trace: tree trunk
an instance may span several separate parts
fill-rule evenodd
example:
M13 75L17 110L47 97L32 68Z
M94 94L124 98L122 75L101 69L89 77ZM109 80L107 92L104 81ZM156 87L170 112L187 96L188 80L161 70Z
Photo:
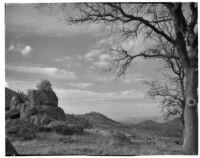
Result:
M198 73L197 69L193 68L189 67L191 68L185 68L186 78L186 84L185 95L186 99L185 103L184 116L185 128L184 135L183 150L185 154L191 154L193 155L198 154L198 112L197 114L198 108L197 110L198 96L197 92L198 84Z

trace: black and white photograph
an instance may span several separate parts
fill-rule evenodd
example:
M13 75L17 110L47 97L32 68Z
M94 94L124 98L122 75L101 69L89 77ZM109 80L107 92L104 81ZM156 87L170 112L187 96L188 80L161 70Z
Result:
M3 132L5 133L5 156L69 156L73 155L80 156L141 156L164 155L198 155L198 27L198 1L161 2L157 1L153 2L144 1L140 2L129 1L103 2L96 1L68 2L20 2L11 3L4 1L4 19L2 19L5 29L1 34L5 34L5 51L1 54L5 54L5 85L3 89L5 96L4 120L5 124Z

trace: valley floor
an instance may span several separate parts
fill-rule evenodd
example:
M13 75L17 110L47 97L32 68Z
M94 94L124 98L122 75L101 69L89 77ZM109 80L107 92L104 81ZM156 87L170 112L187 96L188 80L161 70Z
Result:
M12 138L10 139L12 143L18 152L22 155L184 155L181 151L181 138L170 137L158 136L156 134L148 133L148 131L144 131L136 129L115 131L110 130L98 129L86 129L83 134L79 135L73 135L69 136L63 135L53 132L43 132L37 133L36 139L28 140L21 140Z

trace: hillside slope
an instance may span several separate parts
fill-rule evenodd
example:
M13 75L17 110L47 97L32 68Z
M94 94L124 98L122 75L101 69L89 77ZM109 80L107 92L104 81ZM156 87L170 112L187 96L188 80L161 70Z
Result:
M94 126L93 127L110 128L122 128L123 126L122 124L111 119L100 113L96 112L92 112L90 113L86 113L84 117L86 118L84 119L87 119L89 123L90 123Z
M136 129L137 128L147 130L153 130L151 129L155 130L159 130L161 128L162 124L159 123L152 120L147 120L145 121L144 121L140 123L133 125Z
M73 115L66 114L66 120L68 123L77 124L75 123L82 124L86 124L86 122L94 128L103 128L103 129L107 128L111 129L109 128L124 128L125 126L120 123L113 120L100 113L96 112L89 112L91 113L87 113L83 115L77 115L71 114Z

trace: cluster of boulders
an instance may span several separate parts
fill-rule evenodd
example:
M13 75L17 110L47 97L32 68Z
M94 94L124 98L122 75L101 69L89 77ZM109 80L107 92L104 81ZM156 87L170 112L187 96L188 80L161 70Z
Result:
M6 87L5 93L6 109L5 107L6 113L6 155L19 155L15 149L12 145L8 138L24 140L28 140L36 138L37 132L55 132L66 135L78 134L82 133L84 128L88 128L88 122L84 120L80 121L73 121L67 117L62 108L58 106L58 98L55 93L52 89L46 90L42 89L32 90L29 91L28 95L18 93L7 88Z
M17 93L12 96L9 107L7 107L6 115L6 119L16 119L18 118L22 120L28 121L36 125L46 126L47 125L51 122L55 120L65 121L66 119L65 114L62 108L58 107L58 99L54 91L53 90L49 91L39 90L31 90L28 96L29 100L25 102Z
M10 98L10 103L6 103L6 126L7 134L12 133L12 131L14 124L8 122L14 122L12 121L17 120L18 125L24 126L27 124L25 123L20 124L19 122L26 121L29 125L36 126L38 130L45 131L54 131L63 134L70 135L75 133L79 133L83 132L83 127L79 125L75 124L70 124L66 119L66 115L61 107L58 107L58 99L54 91L50 90L46 91L41 89L35 90L31 90L28 95L28 100L24 100L18 93L14 93L14 91L7 89L6 92L6 97ZM9 99L6 99L6 101L9 101ZM22 129L25 127L21 127Z

